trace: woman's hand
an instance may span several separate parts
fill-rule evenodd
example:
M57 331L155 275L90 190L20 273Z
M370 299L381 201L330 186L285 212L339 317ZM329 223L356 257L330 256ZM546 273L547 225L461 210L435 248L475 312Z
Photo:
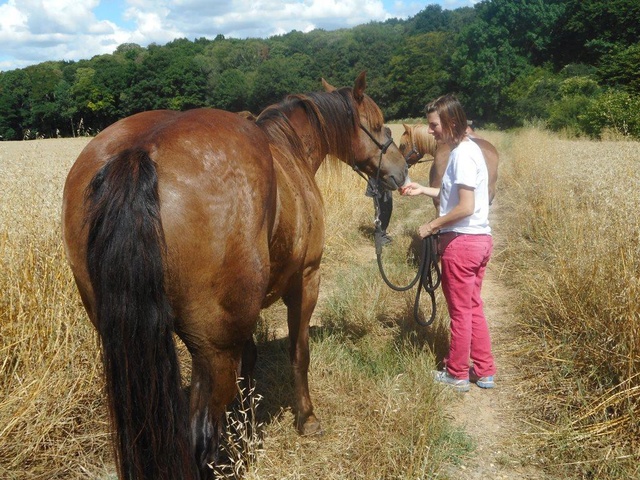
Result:
M418 229L418 234L423 238L436 234L439 230L438 228L434 228L431 222L421 225Z
M402 195L411 196L419 195L424 193L424 187L416 182L411 182L400 188L400 192Z

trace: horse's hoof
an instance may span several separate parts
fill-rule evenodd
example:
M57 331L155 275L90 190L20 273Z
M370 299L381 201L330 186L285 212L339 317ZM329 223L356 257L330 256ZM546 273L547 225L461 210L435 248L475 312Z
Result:
M299 433L303 436L307 436L322 435L323 433L321 425L319 420L313 415L309 416L302 424L299 423L298 427Z

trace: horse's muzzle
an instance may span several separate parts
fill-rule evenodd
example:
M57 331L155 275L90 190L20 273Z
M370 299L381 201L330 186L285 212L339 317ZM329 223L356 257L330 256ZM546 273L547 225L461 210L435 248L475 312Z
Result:
M388 190L396 190L403 186L407 182L408 176L408 167L409 166L405 165L403 170L397 173L389 173L382 178L383 183Z

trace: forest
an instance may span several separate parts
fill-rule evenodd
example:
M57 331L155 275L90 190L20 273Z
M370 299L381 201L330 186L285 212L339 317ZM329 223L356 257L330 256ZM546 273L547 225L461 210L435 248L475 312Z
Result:
M485 0L473 6L448 11L433 3L406 20L392 19L334 31L316 30L306 33L295 31L265 39L199 38L192 40L180 37L165 45L122 44L112 53L78 61L49 61L22 69L0 72L0 139L7 140L93 135L120 118L151 109L185 109L208 107L257 113L289 94L319 90L321 77L337 86L350 85L360 71L367 70L368 92L383 110L387 122L422 117L425 104L445 92L458 95L474 123L484 128L510 129L531 123L572 136L640 138L640 1L631 0Z

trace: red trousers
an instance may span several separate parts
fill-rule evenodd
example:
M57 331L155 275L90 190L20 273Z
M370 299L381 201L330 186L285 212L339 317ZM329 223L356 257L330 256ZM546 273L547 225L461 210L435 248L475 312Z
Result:
M451 320L451 341L448 355L445 359L446 369L449 374L457 379L468 379L471 360L476 374L481 377L495 375L496 369L491 350L491 341L487 322L484 315L481 288L487 265L493 249L492 235L464 235L454 238L445 249L441 257L442 279L442 288L446 299Z

